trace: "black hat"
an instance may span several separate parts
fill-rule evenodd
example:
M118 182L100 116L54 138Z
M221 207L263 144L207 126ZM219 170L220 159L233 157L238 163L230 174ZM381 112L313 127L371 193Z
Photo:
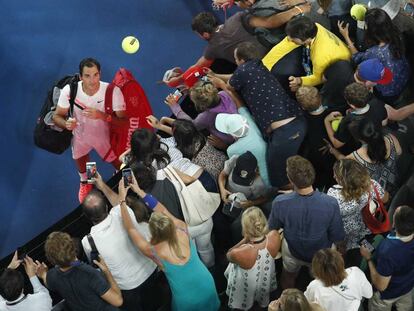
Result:
M256 176L257 160L253 154L249 151L248 151L238 157L236 161L236 165L232 173L232 181L237 184L245 186L250 186Z

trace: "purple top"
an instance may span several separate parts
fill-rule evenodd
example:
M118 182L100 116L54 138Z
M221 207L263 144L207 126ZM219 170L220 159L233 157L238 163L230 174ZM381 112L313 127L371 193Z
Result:
M229 94L224 91L220 91L218 94L220 98L220 101L218 105L201 113L194 119L193 119L182 110L180 104L172 105L171 110L178 119L182 119L191 120L195 126L198 130L207 129L211 134L216 136L225 142L229 144L234 142L233 136L219 132L215 127L215 121L217 114L222 113L234 114L237 113L237 108L235 104Z

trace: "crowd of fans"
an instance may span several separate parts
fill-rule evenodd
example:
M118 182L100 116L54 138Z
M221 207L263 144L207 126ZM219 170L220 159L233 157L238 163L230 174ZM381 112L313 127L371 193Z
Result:
M81 239L79 250L72 236L62 232L51 232L45 243L46 264L15 254L10 264L0 276L0 310L52 310L52 302L48 290L65 299L60 307L66 310L237 310L323 310L327 311L388 310L408 311L414 309L414 193L413 129L399 124L414 114L411 67L407 44L414 31L412 18L388 3L375 3L366 12L364 21L356 23L349 14L351 2L344 0L320 1L312 4L300 1L233 0L241 9L220 25L212 13L203 12L194 17L191 28L209 43L205 52L195 65L201 78L188 85L181 71L175 69L166 74L166 84L179 86L183 99L171 94L165 100L174 117L146 118L154 130L138 129L131 136L131 147L118 159L109 159L115 166L119 163L132 170L131 180L122 178L116 192L106 185L98 171L93 179L94 187L82 201L83 212L92 224L89 234ZM81 77L88 82L85 72L93 72L99 78L100 63L90 59L80 65ZM382 231L373 230L362 210L385 226ZM26 293L20 265L24 268L34 290ZM60 110L61 125L71 131L76 125L64 120L65 111ZM104 114L91 110L85 114L111 122ZM232 5L233 1L215 0L215 5L222 8Z

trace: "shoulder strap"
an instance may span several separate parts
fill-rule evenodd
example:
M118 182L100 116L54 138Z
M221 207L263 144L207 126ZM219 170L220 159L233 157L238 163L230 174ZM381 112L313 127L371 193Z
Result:
M184 232L188 237L189 235L189 233L187 229L188 228L176 227L176 230Z
M95 252L99 253L96 247L96 245L90 233L89 235L88 233L87 238L88 240L93 252Z
M107 88L106 90L105 97L105 112L110 115L112 115L113 111L112 98L113 100L113 93L115 85L114 83L110 83Z
M74 79L74 81L69 84L70 89L69 98L70 109L69 110L69 116L72 117L73 115L73 110L75 105L79 107L75 102L75 99L77 94L78 84L79 78L75 76ZM83 109L82 106L81 109Z
M387 135L386 137L385 135L386 140L387 138L390 144L390 157L394 156L393 155L392 153L395 151L396 153L396 149L393 138Z
M170 180L175 180L180 184L181 188L182 189L186 188L186 186L174 169L171 165L169 165L163 169L166 174Z
M374 183L371 180L371 184L374 190L377 202L380 204L380 208L383 209L383 202L378 190Z
M359 155L358 150L354 150L356 151L352 151L354 152L352 153L355 157L356 158L360 160L365 163L366 161Z
M355 297L349 296L345 294L342 293L336 289L332 286L333 287L330 287L333 291L345 299L349 301L357 300L357 298Z

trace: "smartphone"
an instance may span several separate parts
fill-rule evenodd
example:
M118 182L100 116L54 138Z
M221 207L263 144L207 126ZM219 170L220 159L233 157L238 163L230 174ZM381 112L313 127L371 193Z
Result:
M364 238L365 239L360 240L359 243L362 247L363 246L368 249L371 253L375 250L374 246L370 243Z
M24 246L20 247L18 247L17 250L17 254L18 260L24 260L24 259L26 256L27 255L26 250Z
M409 3L407 2L404 7L404 12L410 15L411 16L413 16L414 14L414 5L411 3Z
M181 98L183 94L181 93L179 89L177 89L173 94L175 101L178 102L180 98Z
M92 178L94 178L96 175L97 170L96 166L96 162L88 162L87 161L86 166L87 181L89 184L93 183Z
M127 168L122 170L122 174L124 182L124 186L127 187L131 184L133 183L132 174L132 172L130 168Z

